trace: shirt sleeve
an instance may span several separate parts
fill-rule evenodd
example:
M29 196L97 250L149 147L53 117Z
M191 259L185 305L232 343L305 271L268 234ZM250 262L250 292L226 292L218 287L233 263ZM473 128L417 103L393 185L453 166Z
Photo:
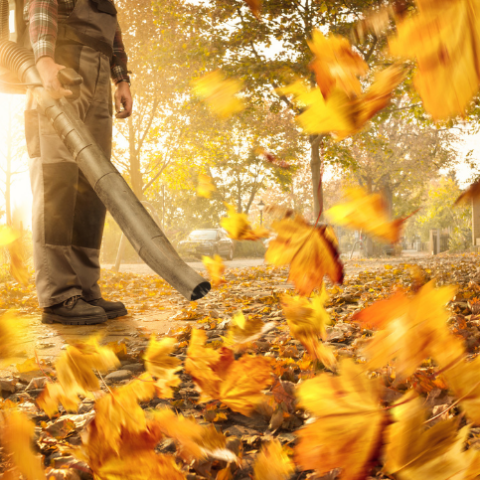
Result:
M119 25L117 22L117 28L115 34L113 48L113 55L111 63L111 77L115 84L123 80L130 82L127 65L128 59L123 42L121 30Z
M29 29L29 33L36 62L42 57L47 56L54 58L57 37L58 21L58 0L31 0L27 6Z

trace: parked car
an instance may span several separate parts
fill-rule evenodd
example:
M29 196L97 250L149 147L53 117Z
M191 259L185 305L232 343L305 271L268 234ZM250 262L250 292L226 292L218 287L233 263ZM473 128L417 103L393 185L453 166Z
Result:
M233 240L229 238L226 232L222 229L217 228L217 229L212 228L208 229L195 230L190 233L185 240L181 241L178 248L181 255L192 255L196 257L200 257L203 255L211 256L217 254L229 260L233 259L234 253L234 244Z

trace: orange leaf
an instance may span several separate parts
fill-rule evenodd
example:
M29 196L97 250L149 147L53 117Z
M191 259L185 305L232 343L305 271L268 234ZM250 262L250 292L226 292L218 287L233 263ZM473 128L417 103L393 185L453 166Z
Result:
M223 337L224 342L227 347L235 349L240 348L255 340L270 330L275 326L274 322L265 323L261 318L245 318L242 312L238 312L232 317L226 337Z
M383 197L379 194L368 194L361 188L352 188L347 190L345 195L347 202L333 207L325 212L326 217L333 223L339 225L348 227L355 230L362 230L369 235L385 243L395 243L399 241L402 227L405 222L409 217L390 221L386 204Z
M261 0L245 0L245 1L249 7L253 15L259 20L261 19L260 16L260 12L262 4Z
M252 240L254 241L259 239L268 237L270 233L267 229L260 227L254 230L249 223L247 215L243 213L237 213L235 207L226 204L228 215L227 217L223 217L220 222L222 227L229 233L230 238L237 240Z
M289 280L294 283L297 291L302 295L310 295L315 288L321 288L324 276L328 276L333 283L343 283L343 266L339 258L339 254L331 239L327 237L325 225L314 228L307 224L301 216L293 218L288 218L274 223L273 228L278 234L276 238L270 242L265 258L266 262L277 266L290 265Z
M261 452L257 455L254 466L254 475L256 480L288 480L294 471L295 469L293 462L289 458L279 441L275 439L263 446Z
M150 339L150 342L144 355L146 371L155 377L162 378L169 376L168 370L174 372L178 370L180 365L180 360L170 355L173 352L176 339L172 338L164 338L160 341L157 342L153 334Z
M225 270L225 265L224 265L221 257L216 253L213 258L206 256L202 256L202 261L209 275L212 286L218 286L223 283L225 283L225 279L222 276Z
M369 463L380 445L382 432L386 419L385 414L380 402L380 384L375 381L369 380L360 367L350 360L344 360L341 365L340 376L334 376L323 374L311 380L307 380L298 387L298 396L300 405L310 411L315 417L315 421L298 430L299 442L295 449L297 463L304 469L315 469L317 474L321 475L335 468L342 468L342 478L346 480L359 480L367 477Z
M62 387L59 383L47 383L42 392L37 398L36 402L39 407L42 408L49 417L53 417L58 411L58 405L62 404L66 411L71 412L77 412L80 401L79 397L76 395L66 395Z

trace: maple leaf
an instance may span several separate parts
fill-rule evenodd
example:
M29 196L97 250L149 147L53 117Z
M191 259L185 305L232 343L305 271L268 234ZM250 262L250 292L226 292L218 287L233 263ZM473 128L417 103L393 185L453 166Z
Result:
M51 418L58 412L58 405L60 404L69 412L77 412L80 402L78 395L67 395L62 386L58 383L47 383L42 392L37 398L36 402L38 406L44 410L47 415Z
M466 452L464 450L468 435L469 427L465 427L457 434L457 419L443 420L427 430L424 425L426 414L422 407L420 398L415 398L413 404L410 400L407 404L396 407L393 411L393 415L396 421L386 429L386 455L385 470L401 480L408 480L413 478L474 479L480 472L480 452L471 449Z
M14 410L5 415L1 427L1 438L2 444L11 457L16 469L24 476L26 480L46 480L41 456L34 453L30 446L35 432L35 425L24 413Z
M256 480L288 480L295 469L293 462L289 458L286 452L278 440L275 439L263 446L260 452L256 457L253 469L254 469L254 476Z
M176 340L177 339L165 337L160 341L156 341L155 336L152 335L148 346L143 358L145 361L145 367L148 373L154 377L163 378L168 377L168 371L172 371L174 372L178 370L180 365L180 360L170 355L174 351Z
M198 178L197 193L198 197L203 197L208 199L211 198L211 193L217 189L213 183L212 178L206 175L202 174L200 174Z
M282 298L282 306L288 324L293 337L294 337L302 343L312 357L321 361L330 369L334 369L336 362L333 352L320 342L319 338L325 341L327 337L326 326L331 323L330 317L324 308L324 304L328 297L323 284L320 295L315 295L310 299L298 296L292 297L285 294Z
M434 357L440 365L448 364L458 353L463 354L456 348L445 349L446 344L453 347L457 344L446 325L449 315L445 308L446 303L452 298L456 289L452 287L434 288L434 282L429 282L421 288L415 296L409 297L400 292L387 300L383 301L378 305L374 304L353 316L351 320L366 324L372 323L383 329L376 333L365 349L365 355L369 358L368 367L375 369L384 366L389 362L395 360L397 376L409 376L413 374L418 366L428 357Z
M260 227L256 229L252 229L246 214L242 213L237 213L236 209L231 205L226 204L228 216L222 218L220 222L222 227L227 231L230 237L235 240L250 240L255 241L259 239L268 237L270 233L267 229Z
M20 237L8 245L8 249L10 258L10 272L17 282L25 286L29 284L29 276L27 268L25 264L25 259L23 239Z
M226 337L222 337L225 345L229 348L235 349L238 347L242 347L255 340L276 326L273 322L266 323L260 318L245 318L242 312L238 312L232 317Z
M265 257L266 262L277 266L290 265L289 280L294 283L297 291L302 295L310 295L313 290L322 286L324 275L328 276L333 283L343 283L343 266L340 261L337 249L331 239L327 237L325 226L311 227L300 215L294 218L287 218L273 223L272 227L277 233L277 237L270 242Z
M206 256L202 256L202 261L209 275L212 286L218 286L225 282L225 280L222 276L225 270L225 265L224 265L221 257L216 253L213 258Z
M68 346L66 352L63 353L57 361L55 366L58 380L67 395L86 395L90 392L99 390L100 386L99 381L93 370L105 372L120 365L119 360L110 348L100 346L95 338L91 338L83 343L79 343Z
M15 353L15 348L22 340L25 333L25 328L20 325L19 320L13 311L9 311L0 316L0 361L4 362Z
M241 89L242 85L238 80L232 79L225 79L224 75L218 70L208 74L193 82L193 90L196 96L205 101L207 105L213 113L224 119L229 117L233 114L240 112L244 107L243 103L236 95Z
M403 224L409 217L390 221L386 203L382 195L378 194L368 194L363 188L352 188L346 190L345 194L346 202L342 204L334 206L325 212L326 216L332 223L350 228L356 230L362 230L367 234L384 243L395 243L399 241Z
M475 182L469 186L469 188L462 193L455 201L455 205L466 204L464 205L469 205L471 201L476 200L480 195L480 180L476 182Z
M315 59L310 65L310 69L315 72L317 83L324 97L327 98L335 86L344 91L349 97L361 95L361 87L360 82L357 77L366 75L369 69L368 66L360 55L352 50L350 43L346 38L335 35L330 35L327 39L319 29L313 29L312 40L307 42L311 50L315 55Z
M397 24L397 36L389 41L390 51L392 55L416 60L418 66L414 78L414 84L422 99L425 108L435 120L447 119L452 116L463 115L473 97L478 91L480 80L480 19L480 8L476 0L453 0L436 2L421 0L418 3L418 14Z
M262 402L265 396L262 392L271 382L271 370L269 362L266 358L246 355L239 360L234 360L232 351L224 347L219 352L204 346L207 337L203 330L193 330L185 364L185 369L192 377L201 392L200 402L204 402L212 399L220 401L235 411L247 415L254 409L256 405Z
M262 4L261 0L245 0L245 2L249 7L253 15L259 20L261 20L260 13L261 8Z
M208 457L220 459L228 461L238 461L238 459L233 453L226 449L226 439L225 435L217 431L213 425L203 426L198 424L196 420L192 418L187 418L182 415L177 415L169 409L165 408L153 413L152 423L167 437L172 438L178 445L180 450L179 454L187 463L194 459L200 459Z
M340 376L322 374L313 379L307 380L298 387L299 404L311 412L315 417L315 421L298 430L299 442L295 449L295 461L304 469L314 469L320 475L336 468L342 468L342 478L348 480L358 480L366 478L370 462L380 445L383 428L386 422L386 416L380 402L379 383L366 377L361 367L350 360L345 360L341 363Z

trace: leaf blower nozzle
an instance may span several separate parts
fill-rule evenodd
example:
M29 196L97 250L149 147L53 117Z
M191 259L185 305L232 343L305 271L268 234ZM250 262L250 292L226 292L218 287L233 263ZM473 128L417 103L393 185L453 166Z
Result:
M209 292L211 285L182 260L165 235L140 202L121 175L96 144L93 138L68 101L64 99L54 100L43 87L31 52L10 41L1 41L0 46L0 67L9 70L21 84L29 86L37 102L38 108L50 121L57 133L63 141L92 187L122 230L138 254L146 264L189 300L193 301L201 298Z

